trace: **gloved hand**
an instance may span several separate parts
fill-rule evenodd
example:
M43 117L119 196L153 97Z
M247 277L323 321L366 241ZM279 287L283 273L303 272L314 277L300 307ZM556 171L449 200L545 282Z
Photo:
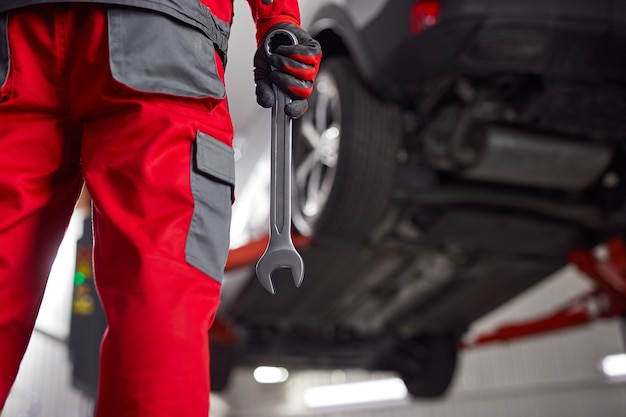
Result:
M311 95L314 80L318 72L322 54L320 44L301 28L291 23L281 23L271 27L260 44L254 57L254 77L256 85L256 91L257 103L261 106L266 108L274 106L275 98L273 88L273 83L288 95L293 101L285 106L285 114L292 118L298 118L304 114L308 108L307 98ZM282 45L275 48L268 58L265 48L265 41L268 35L276 29L286 29L296 36L298 44L294 45Z

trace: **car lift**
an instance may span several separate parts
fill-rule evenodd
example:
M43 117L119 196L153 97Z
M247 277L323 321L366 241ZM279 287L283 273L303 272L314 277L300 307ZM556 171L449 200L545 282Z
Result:
M622 237L613 237L606 242L606 259L602 259L591 249L580 250L572 252L569 257L569 261L577 267L579 271L594 282L595 286L592 290L575 298L554 311L544 316L502 326L494 331L479 335L471 340L462 343L462 348L470 348L495 342L507 341L587 324L597 319L605 319L619 317L626 318L626 245Z
M471 348L495 342L510 341L527 337L587 324L595 320L619 317L626 317L626 244L621 237L613 237L606 242L607 253L605 259L601 259L592 248L572 252L569 256L569 260L581 272L595 284L592 290L571 300L547 315L505 325L493 331L478 335L470 340L462 342L461 348ZM267 236L254 240L245 246L230 251L226 266L226 271L254 264L262 254L267 244ZM211 329L213 336L228 343L234 343L234 336L225 324L219 323ZM294 234L293 240L296 247L303 247L312 242L310 238Z

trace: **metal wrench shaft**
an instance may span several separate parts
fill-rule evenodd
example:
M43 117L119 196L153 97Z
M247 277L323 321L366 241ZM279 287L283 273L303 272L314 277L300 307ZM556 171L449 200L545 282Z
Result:
M287 95L274 86L275 103L272 109L271 146L270 214L270 235L268 245L265 252L259 260L256 266L257 277L262 286L271 293L275 295L275 291L271 276L275 270L283 268L291 269L293 279L296 287L300 286L304 277L304 269L303 260L296 250L291 239L291 183L292 139L291 120L285 113L284 109L288 101ZM290 32L280 29L273 34L282 38L286 37L289 42L296 43L296 38ZM271 54L272 33L267 40L267 52Z
M271 186L271 200L270 211L271 221L270 226L276 235L286 234L290 236L291 228L291 199L286 197L291 196L291 166L292 140L291 119L284 112L284 107L287 103L286 95L274 87L276 98L276 105L272 107L271 160L271 168L272 172L271 176L274 180Z

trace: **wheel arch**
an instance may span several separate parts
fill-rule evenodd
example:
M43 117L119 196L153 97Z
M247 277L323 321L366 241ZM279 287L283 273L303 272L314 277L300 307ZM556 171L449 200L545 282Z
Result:
M327 28L320 32L315 37L321 45L323 53L323 57L326 58L337 56L344 56L352 58L350 50L340 35L336 31L331 28Z
M331 5L321 9L315 16L308 31L321 45L324 58L335 56L346 56L353 62L359 74L367 83L373 78L373 74L371 70L373 67L373 60L368 50L361 40L358 30L354 23L346 13L340 8L335 5Z

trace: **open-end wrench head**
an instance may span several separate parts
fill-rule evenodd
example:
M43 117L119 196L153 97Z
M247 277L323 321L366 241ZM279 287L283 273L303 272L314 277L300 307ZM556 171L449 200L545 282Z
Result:
M300 255L293 248L275 249L269 247L258 261L256 267L256 271L257 277L261 285L270 293L276 294L272 279L272 274L279 269L290 269L294 283L297 288L301 287L304 277L304 263Z

